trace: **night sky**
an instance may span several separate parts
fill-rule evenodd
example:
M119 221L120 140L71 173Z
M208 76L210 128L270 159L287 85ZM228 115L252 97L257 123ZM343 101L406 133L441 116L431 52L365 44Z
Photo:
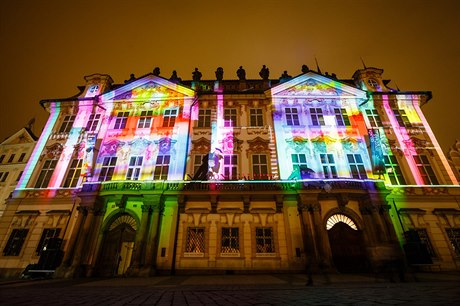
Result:
M454 0L250 0L207 0L203 1L173 0L156 1L152 0L73 1L51 0L32 1L18 0L0 0L0 63L2 102L0 118L0 141L26 125L31 118L35 117L34 133L40 134L49 114L38 105L41 99L69 97L77 93L77 86L84 84L83 76L95 73L110 74L116 83L123 83L131 73L140 76L150 72L159 65L162 77L169 78L174 69L182 79L191 79L191 73L196 66L203 74L203 79L215 79L214 72L218 66L224 67L224 79L236 79L236 70L241 64L246 70L247 78L259 78L258 73L263 63L270 68L270 78L278 78L285 69L292 75L299 75L302 63L316 69L315 56L323 72L336 73L339 78L350 78L356 70L362 68L361 57L368 67L384 68L384 78L393 80L388 86L406 91L427 90L433 91L433 99L422 108L442 148L446 151L460 135L460 113L457 74L460 70L460 1Z

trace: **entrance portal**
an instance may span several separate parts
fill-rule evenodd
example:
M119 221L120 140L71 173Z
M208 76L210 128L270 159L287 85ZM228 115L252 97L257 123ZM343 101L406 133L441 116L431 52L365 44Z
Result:
M127 214L123 214L114 220L109 226L104 238L99 263L98 274L101 276L115 276L124 275L129 267L130 266L136 233L137 225L135 219L131 216Z
M327 224L328 235L333 258L334 263L338 271L342 273L346 273L367 272L368 270L367 258L363 241L362 234L351 219L344 215L337 214L328 219Z

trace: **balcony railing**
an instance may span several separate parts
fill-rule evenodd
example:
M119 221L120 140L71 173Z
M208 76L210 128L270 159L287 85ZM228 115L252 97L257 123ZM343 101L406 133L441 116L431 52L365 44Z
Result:
M171 191L194 192L213 192L217 191L224 192L265 192L288 191L310 191L319 190L327 192L334 192L340 190L364 190L385 189L383 181L369 180L339 179L330 179L326 180L298 180L258 181L112 181L92 183L85 183L82 187L81 192L100 192L104 193L117 192L130 192L139 193L155 191L160 193Z

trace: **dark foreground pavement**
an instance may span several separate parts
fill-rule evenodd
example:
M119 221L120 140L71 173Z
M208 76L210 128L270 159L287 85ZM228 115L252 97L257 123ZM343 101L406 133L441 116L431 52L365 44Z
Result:
M7 305L383 305L460 305L460 274L438 273L420 273L410 275L410 280L406 282L391 282L387 279L366 275L313 275L314 286L306 286L306 276L300 274L290 275L282 274L260 275L180 276L168 276L145 278L83 279L71 280L60 280L56 279L25 281L0 281L0 305Z

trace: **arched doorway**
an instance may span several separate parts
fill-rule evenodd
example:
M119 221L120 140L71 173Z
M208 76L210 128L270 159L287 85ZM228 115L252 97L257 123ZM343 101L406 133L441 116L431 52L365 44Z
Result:
M362 231L360 231L354 222L348 216L341 214L334 214L327 220L326 227L328 234L330 245L335 266L340 273L348 273L367 272L368 270L367 258L362 235Z
M98 272L98 276L115 276L124 275L130 265L133 250L137 227L136 220L128 214L121 214L108 225L102 245L101 255L99 259Z

